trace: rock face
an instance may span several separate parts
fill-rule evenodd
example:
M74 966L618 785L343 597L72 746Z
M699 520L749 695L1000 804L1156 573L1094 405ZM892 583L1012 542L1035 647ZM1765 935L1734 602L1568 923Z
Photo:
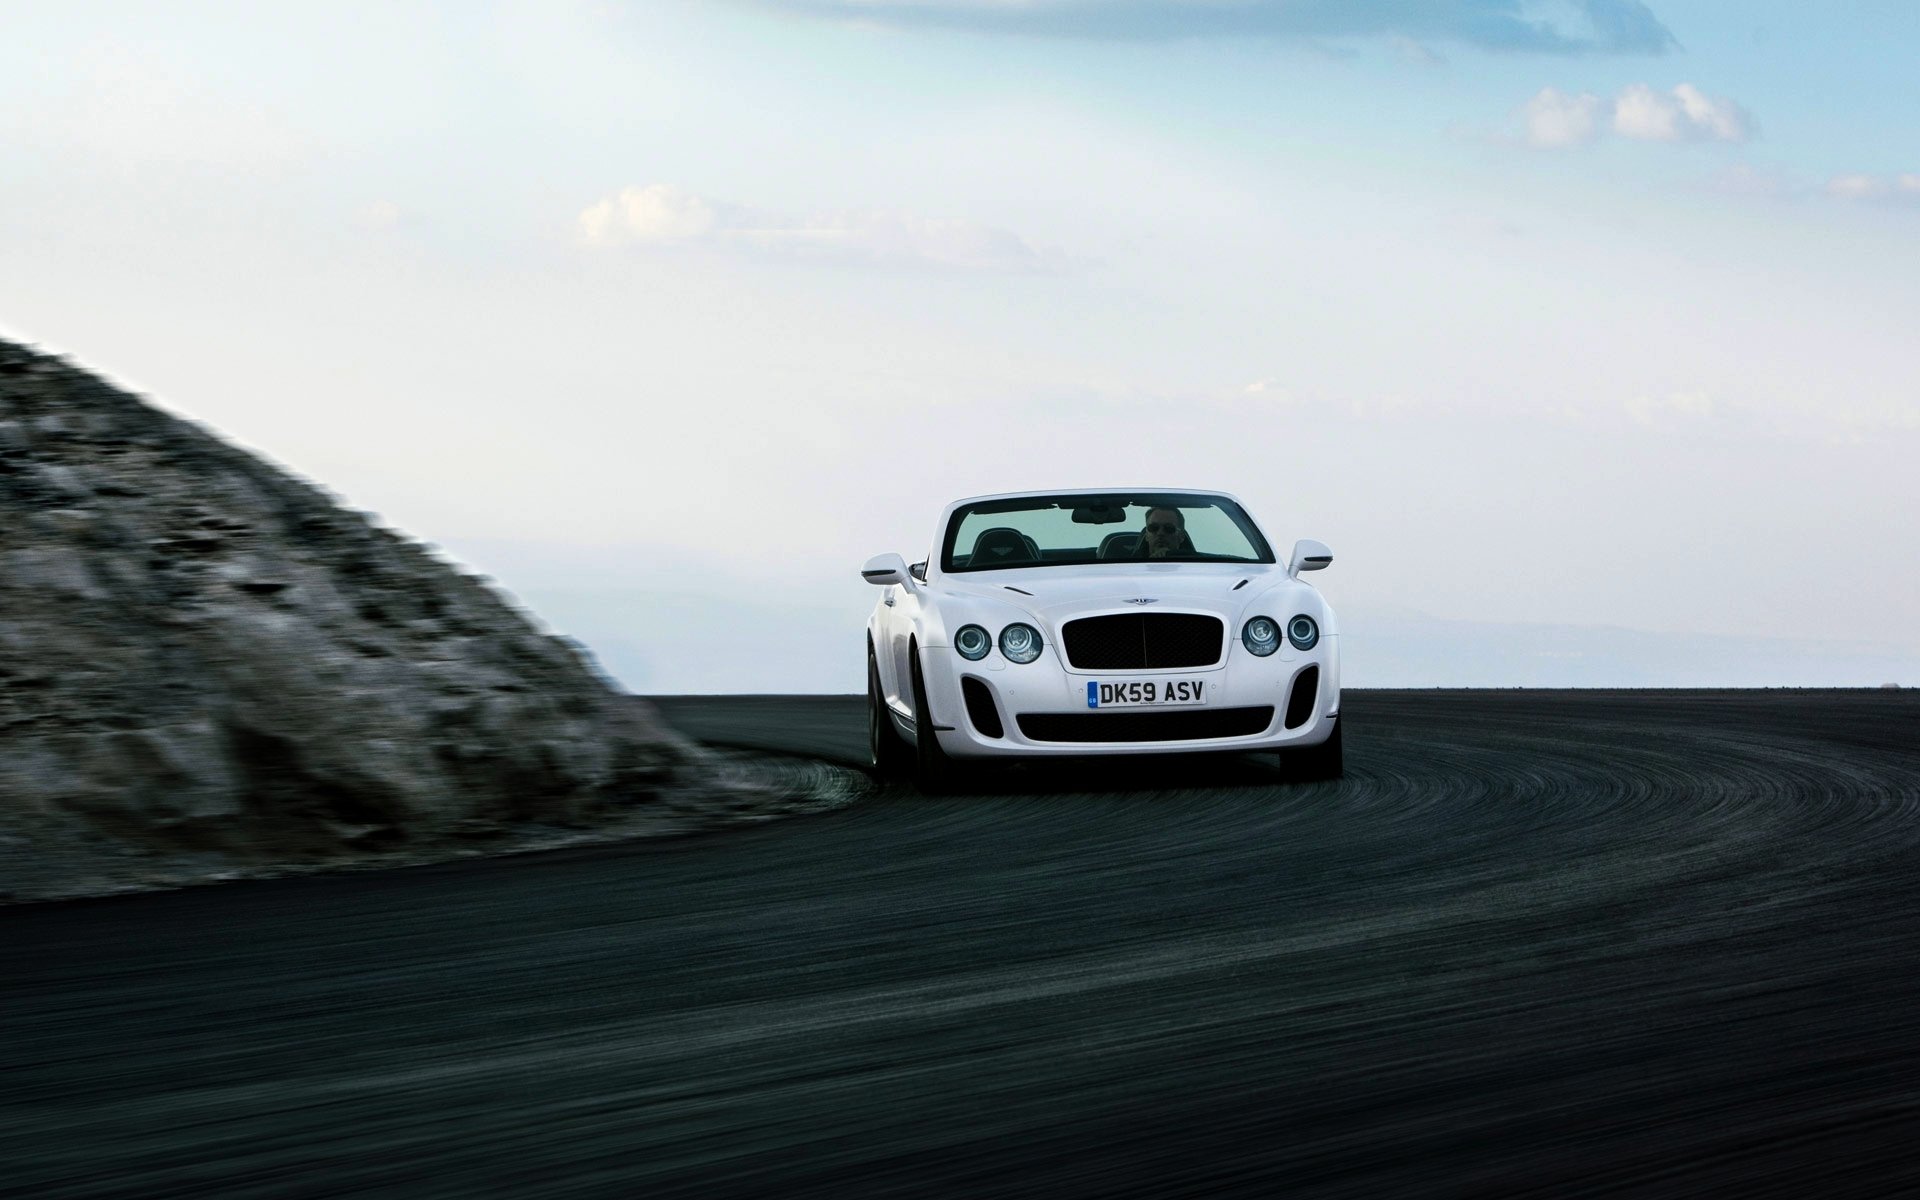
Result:
M543 634L489 587L262 460L54 358L0 340L0 833L18 841L78 831L91 839L246 856L324 856L346 847L455 838L517 822L586 823L657 798L695 751L657 723L643 704L612 689L572 643Z

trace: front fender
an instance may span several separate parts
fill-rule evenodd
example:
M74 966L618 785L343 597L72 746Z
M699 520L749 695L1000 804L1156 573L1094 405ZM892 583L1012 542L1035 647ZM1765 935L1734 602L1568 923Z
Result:
M922 606L916 624L916 636L923 647L951 648L953 632L968 624L981 625L995 640L1006 625L1018 622L1044 629L1044 623L1035 615L1016 604L970 596L949 596L936 599L931 597Z
M1284 625L1292 616L1303 613L1313 618L1320 628L1322 637L1338 636L1334 612L1317 589L1295 580L1287 580L1260 591L1241 604L1235 615L1231 636L1237 638L1246 621L1255 616L1266 616Z

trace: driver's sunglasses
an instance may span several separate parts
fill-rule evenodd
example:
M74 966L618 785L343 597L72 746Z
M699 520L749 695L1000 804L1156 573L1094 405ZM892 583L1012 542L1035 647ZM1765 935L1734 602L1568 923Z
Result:
M1149 523L1145 526L1146 532L1157 534L1165 534L1169 535L1180 531L1180 526L1170 523Z

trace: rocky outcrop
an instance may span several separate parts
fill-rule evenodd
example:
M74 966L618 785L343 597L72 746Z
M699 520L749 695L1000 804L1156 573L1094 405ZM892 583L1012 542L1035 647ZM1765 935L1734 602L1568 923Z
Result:
M64 835L248 857L324 856L348 847L458 839L523 822L589 824L682 787L693 750L601 677L577 645L543 633L482 579L458 572L426 548L343 508L315 487L56 358L0 341L0 836L15 845Z

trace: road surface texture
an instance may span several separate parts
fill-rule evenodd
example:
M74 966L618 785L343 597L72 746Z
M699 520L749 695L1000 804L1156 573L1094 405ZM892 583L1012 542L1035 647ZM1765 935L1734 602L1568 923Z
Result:
M1348 693L1346 780L1294 786L1254 758L1017 772L935 800L904 786L877 787L840 810L720 835L380 873L245 883L121 899L0 910L0 1192L38 1197L563 1194L657 1196L1040 1195L1890 1195L1920 1184L1920 700L1911 692ZM669 720L708 740L855 760L865 736L858 698L692 698L662 702Z

